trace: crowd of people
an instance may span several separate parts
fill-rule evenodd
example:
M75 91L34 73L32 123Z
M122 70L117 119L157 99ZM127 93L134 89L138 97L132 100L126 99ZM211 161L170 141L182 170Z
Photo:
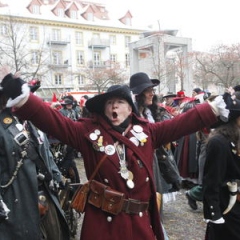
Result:
M201 201L204 206L203 212L206 223L206 240L239 239L240 208L238 192L237 192L240 176L239 145L240 112L239 87L231 88L223 95L211 96L198 87L194 88L190 97L186 96L183 90L176 93L169 92L160 100L154 89L161 83L158 79L150 79L146 73L141 72L131 75L128 85L114 85L109 87L105 93L90 98L86 95L79 105L72 96L63 97L60 104L48 105L33 93L40 87L39 81L33 85L23 81L20 76L11 74L7 68L2 68L3 78L0 86L0 132L0 239L8 240L16 238L22 240L34 239L67 240L71 238L71 230L59 197L59 191L65 188L64 178L70 179L72 183L80 184L81 180L75 160L79 152L83 161L87 177L89 178L102 158L106 158L99 169L90 188L89 199L86 204L80 239L84 240L93 239L105 240L112 239L131 239L168 240L168 234L164 227L164 205L170 200L176 200L175 193L182 188L187 188L186 200L193 211L198 208L197 201Z

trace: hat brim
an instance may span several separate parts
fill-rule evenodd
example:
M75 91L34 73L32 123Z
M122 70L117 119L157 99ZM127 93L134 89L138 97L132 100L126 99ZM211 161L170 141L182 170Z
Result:
M158 86L160 83L161 82L157 79L150 79L151 81L151 83L145 83L135 87L131 89L132 93L137 95L141 93L146 89L152 87Z
M132 99L129 89L127 86L121 86L115 90L101 94L95 96L87 100L85 105L89 112L94 113L102 114L104 113L105 103L107 100L113 97L117 97L126 99L132 108L132 111L137 114L137 111Z
M175 94L171 94L163 96L163 98L172 98L170 97L174 98L178 95Z

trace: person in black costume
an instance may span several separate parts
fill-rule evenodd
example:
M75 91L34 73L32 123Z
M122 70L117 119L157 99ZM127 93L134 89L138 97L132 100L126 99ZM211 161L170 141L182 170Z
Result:
M204 168L203 181L203 195L204 217L207 223L206 234L206 240L225 240L227 239L240 240L240 199L239 195L240 177L240 100L236 98L234 92L232 97L229 93L225 93L224 98L230 111L229 119L227 123L220 122L211 127L216 128L210 133L206 147L206 160Z
M57 194L58 189L62 182L62 176L58 168L55 163L49 150L49 144L45 134L37 129L30 121L23 121L12 114L11 108L6 108L6 103L8 99L2 91L0 91L0 186L0 240L10 240L14 239L23 240L57 240L66 240L70 239L69 230L64 213L60 205ZM32 92L36 90L39 86L39 82L33 85L29 84Z

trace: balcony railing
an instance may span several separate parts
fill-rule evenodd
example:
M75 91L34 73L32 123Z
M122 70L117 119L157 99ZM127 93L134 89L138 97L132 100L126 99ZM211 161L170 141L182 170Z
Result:
M65 39L66 40L62 39L56 39L58 40L54 39L56 40L50 39L52 40L48 40L47 43L47 44L52 45L66 45L70 43L69 41Z
M88 64L88 67L91 68L106 68L110 67L109 61L100 61L96 63L93 63L91 60Z
M52 63L51 65L51 63L47 66L50 68L67 68L71 66L72 65L66 64L54 64Z
M110 42L109 39L93 39L95 38L91 39L88 43L88 47L91 48L106 48L110 46Z

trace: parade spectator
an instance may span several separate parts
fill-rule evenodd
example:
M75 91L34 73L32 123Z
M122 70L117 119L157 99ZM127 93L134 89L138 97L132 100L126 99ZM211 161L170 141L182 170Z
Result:
M73 109L74 103L74 101L72 96L66 96L65 98L64 96L63 102L61 104L63 107L59 110L61 113L63 115L69 118L70 118L75 121L78 119L78 115L74 108Z
M203 103L208 96L202 89L197 87L198 88L194 88L192 91L192 96L195 100L196 101L199 103Z
M80 183L80 178L75 160L75 159L78 155L77 151L74 148L59 141L58 143L54 143L52 146L52 150L56 149L56 148L60 149L61 153L61 161L58 161L58 166L62 173L66 178L70 178L72 183ZM62 114L62 115L75 121L79 118L78 114L76 112L73 108L74 104L74 100L72 96L65 96L63 104L62 102L63 108L58 111Z
M159 167L164 180L162 183L163 187L163 193L166 193L162 196L166 198L166 200L163 199L163 202L166 202L175 199L175 194L172 194L172 193L180 190L181 184L181 178L176 162L174 158L175 143L171 142L170 142L159 148L156 151ZM167 120L172 119L173 117L164 107L160 106L157 95L154 95L152 105L149 106L149 108L156 123L157 122L161 122Z
M85 118L90 117L90 113L86 107L86 105L85 105L87 100L89 99L88 95L83 95L85 96L82 96L80 100L81 112L81 117Z
M14 106L16 114L23 119L31 120L38 128L80 151L83 157L87 178L91 175L100 159L106 154L107 158L96 174L95 180L99 182L98 186L102 186L99 197L105 204L98 205L88 200L86 207L81 233L81 239L99 239L99 235L104 240L114 239L118 240L123 239L128 240L137 239L160 240L164 239L160 221L160 215L157 209L156 192L152 169L154 149L192 132L215 123L218 115L228 115L222 100L220 96L210 103L205 103L195 107L186 113L164 122L152 123L136 115L136 111L129 88L123 85L115 85L110 87L107 92L93 97L86 102L86 106L94 117L81 119L77 122L63 116L55 110L47 106L38 97L28 93L27 87L20 78L16 78L11 74L7 74L1 82L2 91L9 97L8 106ZM114 199L118 199L123 204L119 204ZM95 192L90 187L90 194ZM110 203L106 199L111 199Z
M164 105L167 106L171 107L175 107L176 105L174 101L174 98L177 97L177 94L171 93L173 92L168 92L167 94L163 96L163 100L165 101Z

